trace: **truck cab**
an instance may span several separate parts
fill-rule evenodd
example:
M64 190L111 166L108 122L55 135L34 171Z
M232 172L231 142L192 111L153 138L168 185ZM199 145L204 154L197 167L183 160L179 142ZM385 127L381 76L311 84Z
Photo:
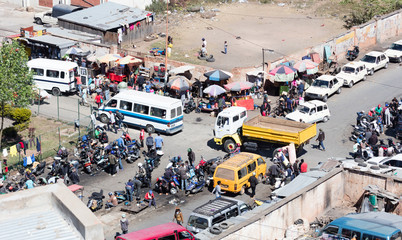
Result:
M216 119L214 130L214 134L215 140L218 139L223 139L226 137L224 136L229 136L237 133L238 129L240 129L247 118L247 112L246 108L242 107L231 107L225 109L221 112L218 115ZM235 148L234 147L235 143L233 142L231 147Z

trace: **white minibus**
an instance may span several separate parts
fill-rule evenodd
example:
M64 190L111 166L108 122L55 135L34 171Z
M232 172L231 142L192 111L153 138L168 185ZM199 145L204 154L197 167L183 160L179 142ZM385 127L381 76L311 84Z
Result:
M51 91L53 95L59 95L63 92L65 93L72 92L76 91L76 81L75 77L78 76L78 67L77 63L58 60L38 58L28 61L27 65L33 73L33 79L35 84L38 89L41 89Z
M125 116L123 122L129 125L135 126L140 128L145 127L146 131L151 133L156 131L171 134L175 133L183 129L183 115L182 102L178 99L158 95L154 94L132 90L124 90L117 94L99 108L99 113L100 121L104 123L109 123L110 112L115 113L117 109Z

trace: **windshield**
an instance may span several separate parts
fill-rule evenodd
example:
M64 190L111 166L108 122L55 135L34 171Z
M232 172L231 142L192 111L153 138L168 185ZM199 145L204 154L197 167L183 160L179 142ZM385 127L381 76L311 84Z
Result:
M188 224L188 225L199 229L204 229L208 228L208 223L207 219L192 215L189 217Z
M342 70L343 72L348 73L354 73L355 72L355 68L349 67L344 67Z
M310 110L307 106L299 105L297 108L298 111L302 113L307 113L305 114L309 113Z
M361 60L361 61L371 63L375 63L376 61L376 57L368 55L365 55Z
M217 125L221 127L225 125L225 124L229 124L229 119L230 118L226 117L219 116L217 120Z
M402 51L402 45L393 43L390 48L391 49L395 50Z
M312 86L324 88L328 88L328 81L325 81L317 79L313 82Z

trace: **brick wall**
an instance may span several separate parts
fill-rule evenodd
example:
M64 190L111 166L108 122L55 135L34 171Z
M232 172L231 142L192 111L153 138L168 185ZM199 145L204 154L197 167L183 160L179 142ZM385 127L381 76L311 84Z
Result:
M53 0L39 0L39 6L48 7L53 7Z
M71 5L81 6L84 7L88 7L95 6L100 4L100 0L85 0L87 1L79 0L71 0ZM92 5L91 5L87 3L91 3Z

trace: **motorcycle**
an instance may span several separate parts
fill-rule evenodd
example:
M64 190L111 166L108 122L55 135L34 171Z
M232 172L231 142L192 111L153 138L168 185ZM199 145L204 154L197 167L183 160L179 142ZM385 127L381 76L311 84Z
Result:
M350 61L351 61L355 60L358 56L360 51L358 46L354 46L353 49L348 50L346 56L346 58Z
M190 113L197 108L197 106L193 99L194 98L190 98L190 100L189 101L185 103L184 108L184 113L188 114Z
M169 160L171 163L173 168L175 168L179 167L182 161L181 157L179 156L171 158L170 157L169 155Z
M42 162L38 165L37 165L35 169L32 170L32 174L36 175L34 176L38 176L42 174L43 174L46 166L46 162L44 161Z
M102 208L103 206L103 200L105 197L103 195L103 191L102 189L99 193L97 192L93 192L89 198L87 205L88 208L93 212L94 212Z
M141 188L150 188L151 186L151 180L150 176L146 176L149 174L141 175L141 174L137 172L134 178L135 179L139 180L142 184L141 183Z
M205 182L204 180L200 181L195 178L194 178L190 180L185 192L186 196L190 194L195 194L195 193L203 191L204 185L205 187Z
M158 167L160 164L160 160L163 155L164 155L163 151L159 150L157 151L153 149L148 153L145 151L143 151L143 154L145 159L144 161L146 166L153 171L153 169Z
M139 157L140 159L140 149L141 145L140 145L139 141L133 140L132 142L128 144L128 149L127 154L128 156L126 160L127 163L132 163L138 159Z

